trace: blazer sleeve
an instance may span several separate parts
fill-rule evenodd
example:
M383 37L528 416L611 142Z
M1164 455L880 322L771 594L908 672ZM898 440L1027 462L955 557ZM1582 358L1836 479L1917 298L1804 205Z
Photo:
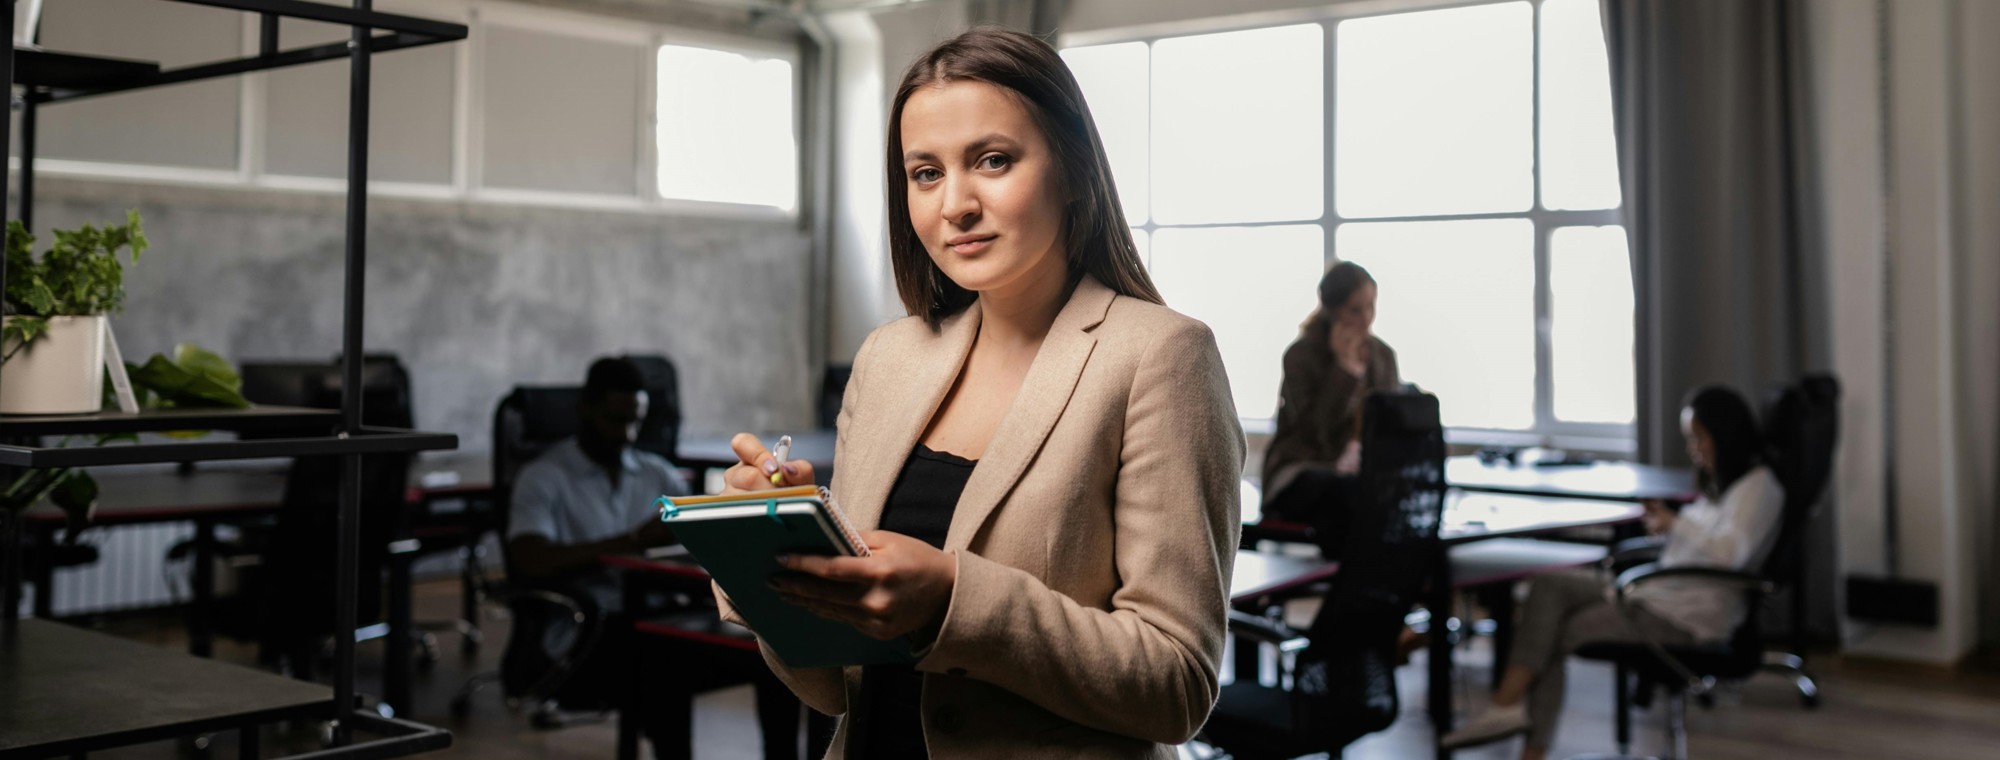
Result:
M1219 354L1207 326L1189 320L1156 341L1142 357L1128 403L1114 499L1114 561L1121 583L1106 609L1084 607L1026 572L965 552L958 552L958 576L938 637L918 670L966 676L1006 689L1069 721L1100 730L1164 744L1185 743L1203 725L1218 695L1218 667L1226 631L1228 585L1240 533L1238 488L1245 447Z
M772 672L806 705L826 715L840 715L848 711L843 670L835 667L817 668L792 668L786 665L760 637L759 642L760 652ZM840 461L846 449L851 422L856 413L866 376L866 360L878 333L870 333L857 353L853 372L843 396L841 408L837 416L835 462ZM723 620L749 627L736 611L718 584L713 590ZM835 467L836 480L829 485L829 490L838 492L840 468Z

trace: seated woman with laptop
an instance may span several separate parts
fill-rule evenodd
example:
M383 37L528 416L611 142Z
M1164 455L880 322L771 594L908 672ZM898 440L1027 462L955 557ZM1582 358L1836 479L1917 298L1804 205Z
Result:
M1666 580L1635 590L1625 606L1614 601L1610 580L1588 569L1538 577L1530 582L1507 669L1487 711L1445 737L1441 746L1452 749L1491 742L1526 732L1523 760L1541 760L1553 740L1565 689L1564 666L1569 654L1590 643L1655 641L1668 646L1725 640L1748 613L1736 591L1697 579ZM1782 485L1760 459L1761 435L1749 403L1738 393L1724 386L1708 386L1691 393L1681 413L1681 423L1689 455L1699 474L1703 496L1677 513L1660 502L1647 502L1644 520L1650 531L1666 539L1658 564L1663 567L1711 567L1738 570L1758 567L1776 539L1784 502Z

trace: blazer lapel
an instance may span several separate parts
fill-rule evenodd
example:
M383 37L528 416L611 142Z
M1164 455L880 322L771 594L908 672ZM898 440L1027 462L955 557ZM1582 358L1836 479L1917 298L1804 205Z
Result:
M865 426L859 439L850 442L850 448L868 453L858 461L842 461L840 477L847 492L840 494L841 506L857 530L876 530L888 496L907 459L956 380L978 332L982 313L977 301L963 312L946 320L937 331L913 350L881 355L886 360L868 369L878 388L893 388L868 401L883 405L884 413Z
M954 512L944 548L961 550L967 547L989 516L1022 477L1061 415L1074 390L1097 340L1090 330L1101 323L1116 293L1087 275L1079 282L1046 336L1016 396L969 479Z

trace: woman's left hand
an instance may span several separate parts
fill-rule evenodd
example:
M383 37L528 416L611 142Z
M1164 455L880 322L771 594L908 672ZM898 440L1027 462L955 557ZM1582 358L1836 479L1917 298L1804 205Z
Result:
M1644 510L1642 520L1649 533L1656 535L1664 535L1670 532L1674 523L1677 519L1677 513L1666 506L1664 502L1657 500L1647 500L1643 502Z
M774 577L769 584L786 602L804 607L823 617L843 622L876 639L887 640L917 632L925 645L935 637L951 597L956 578L956 558L918 539L888 531L870 531L860 535L872 553L867 557L788 555L779 559L786 572Z

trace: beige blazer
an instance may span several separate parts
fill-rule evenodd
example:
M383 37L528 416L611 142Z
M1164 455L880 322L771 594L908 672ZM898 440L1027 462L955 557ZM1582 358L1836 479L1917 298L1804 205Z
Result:
M1217 697L1230 575L1240 530L1238 486L1245 445L1222 362L1208 327L1164 307L1124 296L1086 276L1056 318L1017 396L964 488L943 547L957 557L958 578L938 637L915 667L924 674L921 709L925 741L935 758L1168 758L1203 725ZM874 529L894 481L959 373L981 322L977 304L933 330L920 318L905 318L874 330L858 353L838 421L834 495L859 529ZM861 668L788 669L766 646L764 654L772 669L809 707L837 716L858 703ZM851 720L843 720L828 757L844 758ZM726 618L741 623L718 592Z

